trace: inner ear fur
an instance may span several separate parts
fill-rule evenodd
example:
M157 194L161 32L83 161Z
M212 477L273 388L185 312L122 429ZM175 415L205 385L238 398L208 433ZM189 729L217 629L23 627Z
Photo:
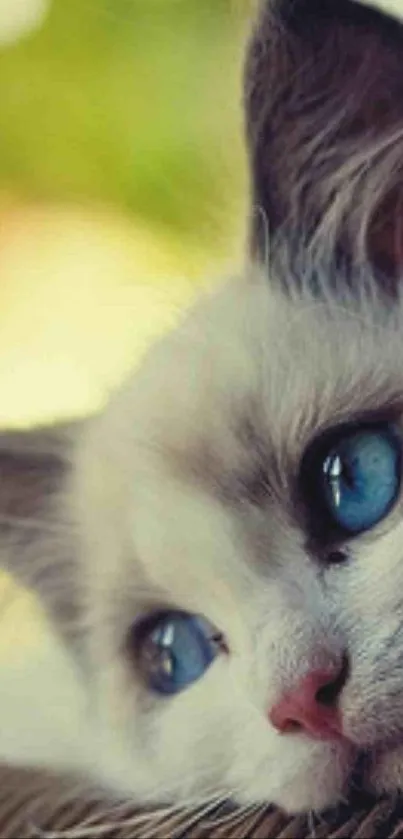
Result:
M349 265L369 259L391 291L395 290L403 263L403 26L376 11L346 0L285 0L263 3L249 44L245 78L246 126L251 168L253 209L251 227L251 247L254 255L263 258L267 241L267 230L291 244L297 239L311 255L326 251L327 258L340 257Z
M0 433L0 564L23 586L37 595L47 615L63 638L74 645L82 630L79 618L79 601L77 585L77 550L73 525L62 502L64 498L66 476L70 472L74 447L85 425L85 420L44 428Z

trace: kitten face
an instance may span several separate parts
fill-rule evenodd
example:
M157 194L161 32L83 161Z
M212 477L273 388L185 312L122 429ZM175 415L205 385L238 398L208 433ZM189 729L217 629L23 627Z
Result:
M83 546L81 570L86 599L90 685L99 750L94 759L97 775L144 800L187 799L223 793L243 802L270 801L292 810L320 808L336 803L342 795L360 748L371 752L370 779L381 783L390 739L403 737L401 694L403 690L403 583L401 498L377 526L336 546L347 554L340 565L331 564L332 543L315 549L306 516L304 492L296 492L301 461L308 446L330 427L375 416L390 417L400 435L403 386L401 325L403 313L399 304L390 311L366 297L345 305L304 293L296 299L268 286L266 274L252 271L246 279L233 282L200 304L179 329L153 349L143 366L90 429L79 454L72 494ZM222 634L226 643L202 677L174 696L162 696L148 689L130 641L133 625L159 610L178 610L203 617ZM300 731L278 734L268 715L281 696L313 669L339 667L347 652L350 671L339 700L345 738L329 741L313 739Z
M93 743L87 759L91 773L144 802L230 796L241 802L271 801L289 810L320 809L336 803L345 792L357 758L366 753L366 783L379 789L403 786L403 527L400 482L390 483L403 439L403 310L401 295L402 74L403 29L374 11L345 0L264 2L248 56L246 100L253 194L260 211L253 215L252 250L262 269L246 268L244 277L198 305L178 330L162 341L98 419L90 421L76 455L68 496L74 536L63 555L85 623L84 644L78 639L89 694ZM309 677L325 672L340 675L329 713L337 713L338 736L311 737L302 726L275 723L279 702ZM340 471L339 449L331 447L322 463L322 493L312 491L309 453L343 429L351 429L343 444L350 469ZM370 490L362 477L369 439L360 432L371 427L378 460L380 482ZM170 648L174 620L186 665L179 663L182 690L172 690ZM339 505L337 480L342 476L349 501L354 485L360 487L361 501ZM328 526L330 501L350 531ZM59 546L48 543L40 552L56 561ZM66 497L63 493L61 515L66 520ZM368 465L373 479L378 467Z

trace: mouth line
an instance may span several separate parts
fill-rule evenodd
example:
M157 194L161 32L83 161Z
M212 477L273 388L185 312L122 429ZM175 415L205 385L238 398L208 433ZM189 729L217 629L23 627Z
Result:
M371 784L370 778L374 767L374 761L381 748L383 750L392 745L396 746L399 742L403 744L403 738L399 741L391 739L389 741L383 740L373 744L369 747L359 747L355 746L355 755L346 779L346 791L349 803L354 802L354 806L361 807L367 807L380 799Z
M330 824L339 824L340 820L347 821L351 817L352 813L366 812L372 809L377 800L375 793L370 788L368 781L371 762L371 753L366 750L362 750L355 748L355 754L346 778L342 798L335 806L326 809L321 815Z
M365 780L368 776L369 769L371 764L372 754L370 750L359 750L356 752L356 756L349 773L348 784L349 789L355 792L361 793L365 787Z

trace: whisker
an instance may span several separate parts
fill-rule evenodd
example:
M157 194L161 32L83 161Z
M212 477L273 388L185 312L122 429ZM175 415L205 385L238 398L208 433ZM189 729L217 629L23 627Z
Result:
M197 822L201 821L207 817L212 811L216 810L219 805L216 800L207 805L201 808L190 813L188 818L185 822L181 820L179 827L180 826L181 831L189 831Z
M310 839L316 839L316 817L314 811L310 810L307 815L308 827L309 827L310 835Z
M12 527L20 529L37 530L43 532L59 534L64 533L71 534L71 528L66 522L61 522L53 523L47 519L14 516L12 515L0 514L0 525Z
M225 826L227 824L234 824L243 819L247 815L250 810L258 805L254 805L248 804L249 805L235 806L232 811L221 816L213 817L209 822L212 826L217 827Z
M271 241L270 232L269 221L267 213L265 209L262 205L258 205L253 209L260 218L262 222L264 234L263 265L269 275L271 264L271 258L270 260L271 252Z
M137 839L149 839L150 831L154 832L160 828L187 830L194 825L197 821L202 820L225 800L223 795L217 795L208 801L194 802L185 809L183 805L174 805L160 808L153 812L140 812L130 817L122 818L122 814L126 813L133 806L129 803L121 803L108 809L96 813L84 819L77 825L60 830L44 830L37 824L31 823L32 835L40 839L92 839L92 837L102 837L119 827L122 831L136 829ZM70 801L72 797L71 792L66 798ZM63 801L59 800L60 807Z

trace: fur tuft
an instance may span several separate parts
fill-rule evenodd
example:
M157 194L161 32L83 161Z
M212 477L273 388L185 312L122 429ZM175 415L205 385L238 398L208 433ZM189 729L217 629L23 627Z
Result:
M268 221L271 235L280 235L292 252L296 247L314 261L332 260L342 265L345 278L368 262L376 269L383 288L394 294L400 274L403 240L401 205L403 194L403 78L401 70L403 47L403 28L375 11L344 0L303 0L288 2L264 3L252 37L247 59L245 93L247 116L247 132L253 177L253 204L261 210L252 214L252 245L255 253L263 254L267 237L262 220L262 210Z

